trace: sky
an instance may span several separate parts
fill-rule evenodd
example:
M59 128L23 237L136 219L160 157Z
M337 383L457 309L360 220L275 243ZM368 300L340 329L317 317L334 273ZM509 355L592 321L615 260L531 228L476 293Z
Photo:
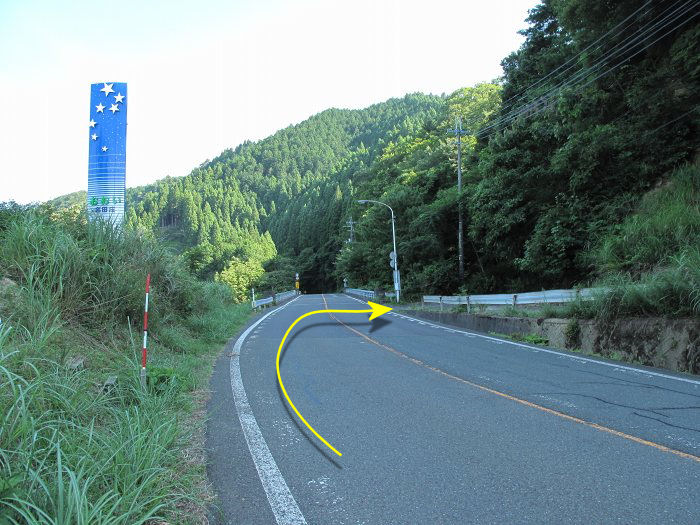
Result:
M127 187L140 186L167 176L183 176L202 163L246 140L258 140L329 108L360 108L411 92L441 94L501 76L500 61L524 41L518 33L536 0L458 1L336 0L118 1L0 0L0 201L37 202L87 188L88 134L90 84L100 82L128 82Z

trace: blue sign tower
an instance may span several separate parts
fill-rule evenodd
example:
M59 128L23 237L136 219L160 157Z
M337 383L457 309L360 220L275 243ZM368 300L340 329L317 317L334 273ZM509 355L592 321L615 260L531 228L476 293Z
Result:
M127 83L92 83L91 88L89 136L89 155L87 204L88 214L91 218L100 217L120 226L123 222L125 207L126 128L127 100Z

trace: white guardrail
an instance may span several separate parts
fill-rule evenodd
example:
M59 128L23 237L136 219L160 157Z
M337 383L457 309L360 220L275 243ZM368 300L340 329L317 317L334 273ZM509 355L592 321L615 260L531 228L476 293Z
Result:
M360 289L346 288L345 287L344 291L349 294L356 295L367 298L368 299L373 299L375 298L375 294L373 291Z
M297 291L295 290L292 290L284 292L276 294L275 295L275 301L278 302L283 301L289 298L293 297L297 295Z
M296 290L288 291L276 294L273 296L252 301L252 306L254 309L264 305L285 300L298 294Z
M377 297L374 291L361 289L345 288L344 292L348 294L360 296L369 299L373 299ZM395 298L395 292L386 292L383 296L390 298Z
M493 306L518 306L544 304L558 304L570 302L579 299L591 299L595 293L605 292L607 288L584 288L580 289L565 289L509 294L470 295L460 296L422 296L422 302L444 305L467 305L468 309L472 306L482 305ZM345 293L370 299L374 299L376 295L374 291L361 289L345 288ZM385 297L394 297L396 293L386 293Z
M543 304L558 304L570 302L579 299L591 299L595 293L605 291L605 288L585 288L581 289L570 289L552 290L511 294L472 295L462 296L422 296L423 303L436 303L442 305L467 305L467 307L478 305L490 305L517 306Z
M273 302L273 297L268 297L266 298L260 299L253 301L252 302L252 306L254 309L259 307Z

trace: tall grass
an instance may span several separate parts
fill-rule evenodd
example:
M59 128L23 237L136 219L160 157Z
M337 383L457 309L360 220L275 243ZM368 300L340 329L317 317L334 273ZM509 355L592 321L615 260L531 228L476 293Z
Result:
M63 321L91 325L120 322L128 315L139 311L143 300L146 272L151 273L154 286L152 290L155 322L180 314L187 314L201 305L200 285L185 269L180 260L169 253L164 246L146 234L133 231L124 231L104 222L87 222L84 216L54 221L41 212L31 211L19 215L0 232L0 273L21 284L26 297L23 303L31 309L23 313L27 318L60 313Z
M172 391L156 397L147 395L138 387L136 368L131 375L134 379L113 394L102 393L83 373L69 373L56 363L31 361L16 362L17 353L6 353L6 340L0 348L0 411L2 418L0 429L0 479L4 480L4 489L0 494L0 517L12 523L80 524L103 523L141 524L159 513L165 504L178 497L178 486L168 473L178 460L175 445L178 435L175 417L169 414L174 401ZM12 370L23 369L22 375Z
M193 516L178 514L177 505L192 504L204 476L202 465L184 465L182 449L189 444L192 428L181 425L192 404L186 392L203 386L214 349L234 333L248 315L249 308L234 306L225 285L197 281L186 271L178 258L147 234L116 229L105 223L87 223L83 214L57 214L52 210L0 206L0 279L9 278L0 289L0 439L0 524L136 524L157 522L190 523ZM145 273L152 273L150 318L151 340L149 390L144 392L138 381L137 339L134 335L143 310ZM76 353L87 357L87 369L68 371L65 358ZM116 387L103 389L106 375L118 375Z
M601 239L590 255L590 260L599 273L625 272L634 277L655 270L659 267L673 262L671 258L681 255L686 248L700 246L700 168L696 166L684 166L676 171L664 185L648 193L642 200L637 211L622 222Z
M581 301L568 306L569 314L581 317L599 317L606 318L635 315L688 316L700 316L700 167L686 166L675 172L665 185L651 192L644 198L636 212L602 238L591 252L590 259L600 275L595 285L608 288L609 292L596 297L594 301Z

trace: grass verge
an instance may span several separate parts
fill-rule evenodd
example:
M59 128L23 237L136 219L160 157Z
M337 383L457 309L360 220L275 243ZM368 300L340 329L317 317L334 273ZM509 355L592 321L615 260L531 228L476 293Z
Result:
M203 442L204 414L208 378L220 347L249 319L250 306L234 304L225 285L199 282L185 271L178 260L153 239L139 232L117 231L104 224L87 224L83 217L52 217L36 210L0 210L0 442L0 524L206 524L206 506L213 498L206 479ZM145 392L139 384L140 328L145 271L152 273L148 387ZM83 359L83 366L71 367L72 359ZM114 383L105 381L111 376L117 377Z

